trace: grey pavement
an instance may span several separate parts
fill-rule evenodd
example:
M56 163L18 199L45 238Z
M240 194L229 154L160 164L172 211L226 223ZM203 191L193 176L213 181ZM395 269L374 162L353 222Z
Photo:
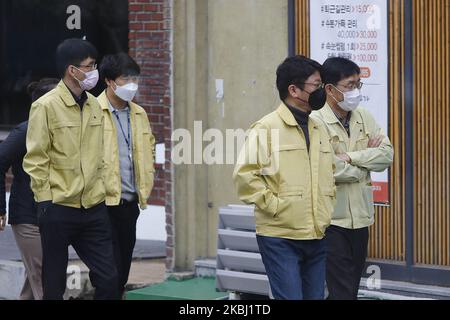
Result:
M135 248L133 254L133 259L147 259L162 258L166 256L165 249L165 241L143 240L137 240ZM4 232L0 232L0 260L15 261L21 261L21 256L19 250L17 246L10 226L7 226ZM78 256L72 247L69 247L69 260L79 260Z

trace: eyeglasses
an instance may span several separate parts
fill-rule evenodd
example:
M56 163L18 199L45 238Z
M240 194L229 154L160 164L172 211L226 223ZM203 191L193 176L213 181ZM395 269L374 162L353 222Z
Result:
M348 85L345 86L340 84L337 84L337 86L340 86L349 90L361 89L363 87L364 83L362 82L358 82L356 83L352 83Z
M315 86L316 90L321 89L323 89L325 85L323 84L325 83L318 83L302 82L297 83L300 84L306 84L310 85Z
M97 64L92 64L94 65L81 65L75 66L79 68L84 68L90 70L90 71L97 70Z

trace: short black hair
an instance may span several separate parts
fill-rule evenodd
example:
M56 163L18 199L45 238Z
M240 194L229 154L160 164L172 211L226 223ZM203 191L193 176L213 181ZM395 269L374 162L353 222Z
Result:
M338 82L354 75L360 75L361 71L358 65L352 61L348 59L340 57L334 57L326 60L322 67L321 77L324 84L330 84L337 85Z
M80 39L74 38L65 40L59 45L56 51L56 57L57 69L58 75L62 78L64 78L67 67L71 65L77 66L84 60L88 58L97 59L98 55L97 50L89 41Z
M277 74L277 78L276 82L280 97L280 99L284 101L288 96L288 89L290 85L295 85L303 90L304 88L304 82L312 75L316 72L321 72L321 65L317 61L313 60L301 55L297 55L292 57L288 57L278 68L276 74Z
M140 76L141 70L139 66L134 59L127 54L122 52L117 54L112 55L108 55L104 57L100 66L100 74L102 79L115 80L121 76Z
M35 82L30 83L27 88L27 92L30 96L32 100L32 102L34 102L47 93L55 88L58 84L60 80L55 78L44 78L40 80Z

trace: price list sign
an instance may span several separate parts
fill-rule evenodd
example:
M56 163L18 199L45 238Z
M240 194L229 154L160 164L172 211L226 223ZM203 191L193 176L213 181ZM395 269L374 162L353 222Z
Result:
M310 0L311 58L323 63L328 57L342 57L350 59L361 67L361 76L364 86L362 90L363 98L361 105L371 113L384 132L388 132L388 22L387 0ZM371 173L374 187L374 201L379 204L389 204L388 170L382 173Z

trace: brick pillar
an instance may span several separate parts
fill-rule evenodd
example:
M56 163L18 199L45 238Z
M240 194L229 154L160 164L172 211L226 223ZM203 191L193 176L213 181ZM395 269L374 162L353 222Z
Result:
M166 159L165 164L155 164L156 171L154 188L148 204L166 206L166 219L167 241L166 250L167 256L166 263L168 271L173 269L174 240L172 206L172 165L170 160L171 156L171 134L172 130L171 107L171 42L172 0L129 0L129 42L130 54L138 63L141 67L141 80L139 93L137 101L147 112L157 143L164 143L166 150Z

